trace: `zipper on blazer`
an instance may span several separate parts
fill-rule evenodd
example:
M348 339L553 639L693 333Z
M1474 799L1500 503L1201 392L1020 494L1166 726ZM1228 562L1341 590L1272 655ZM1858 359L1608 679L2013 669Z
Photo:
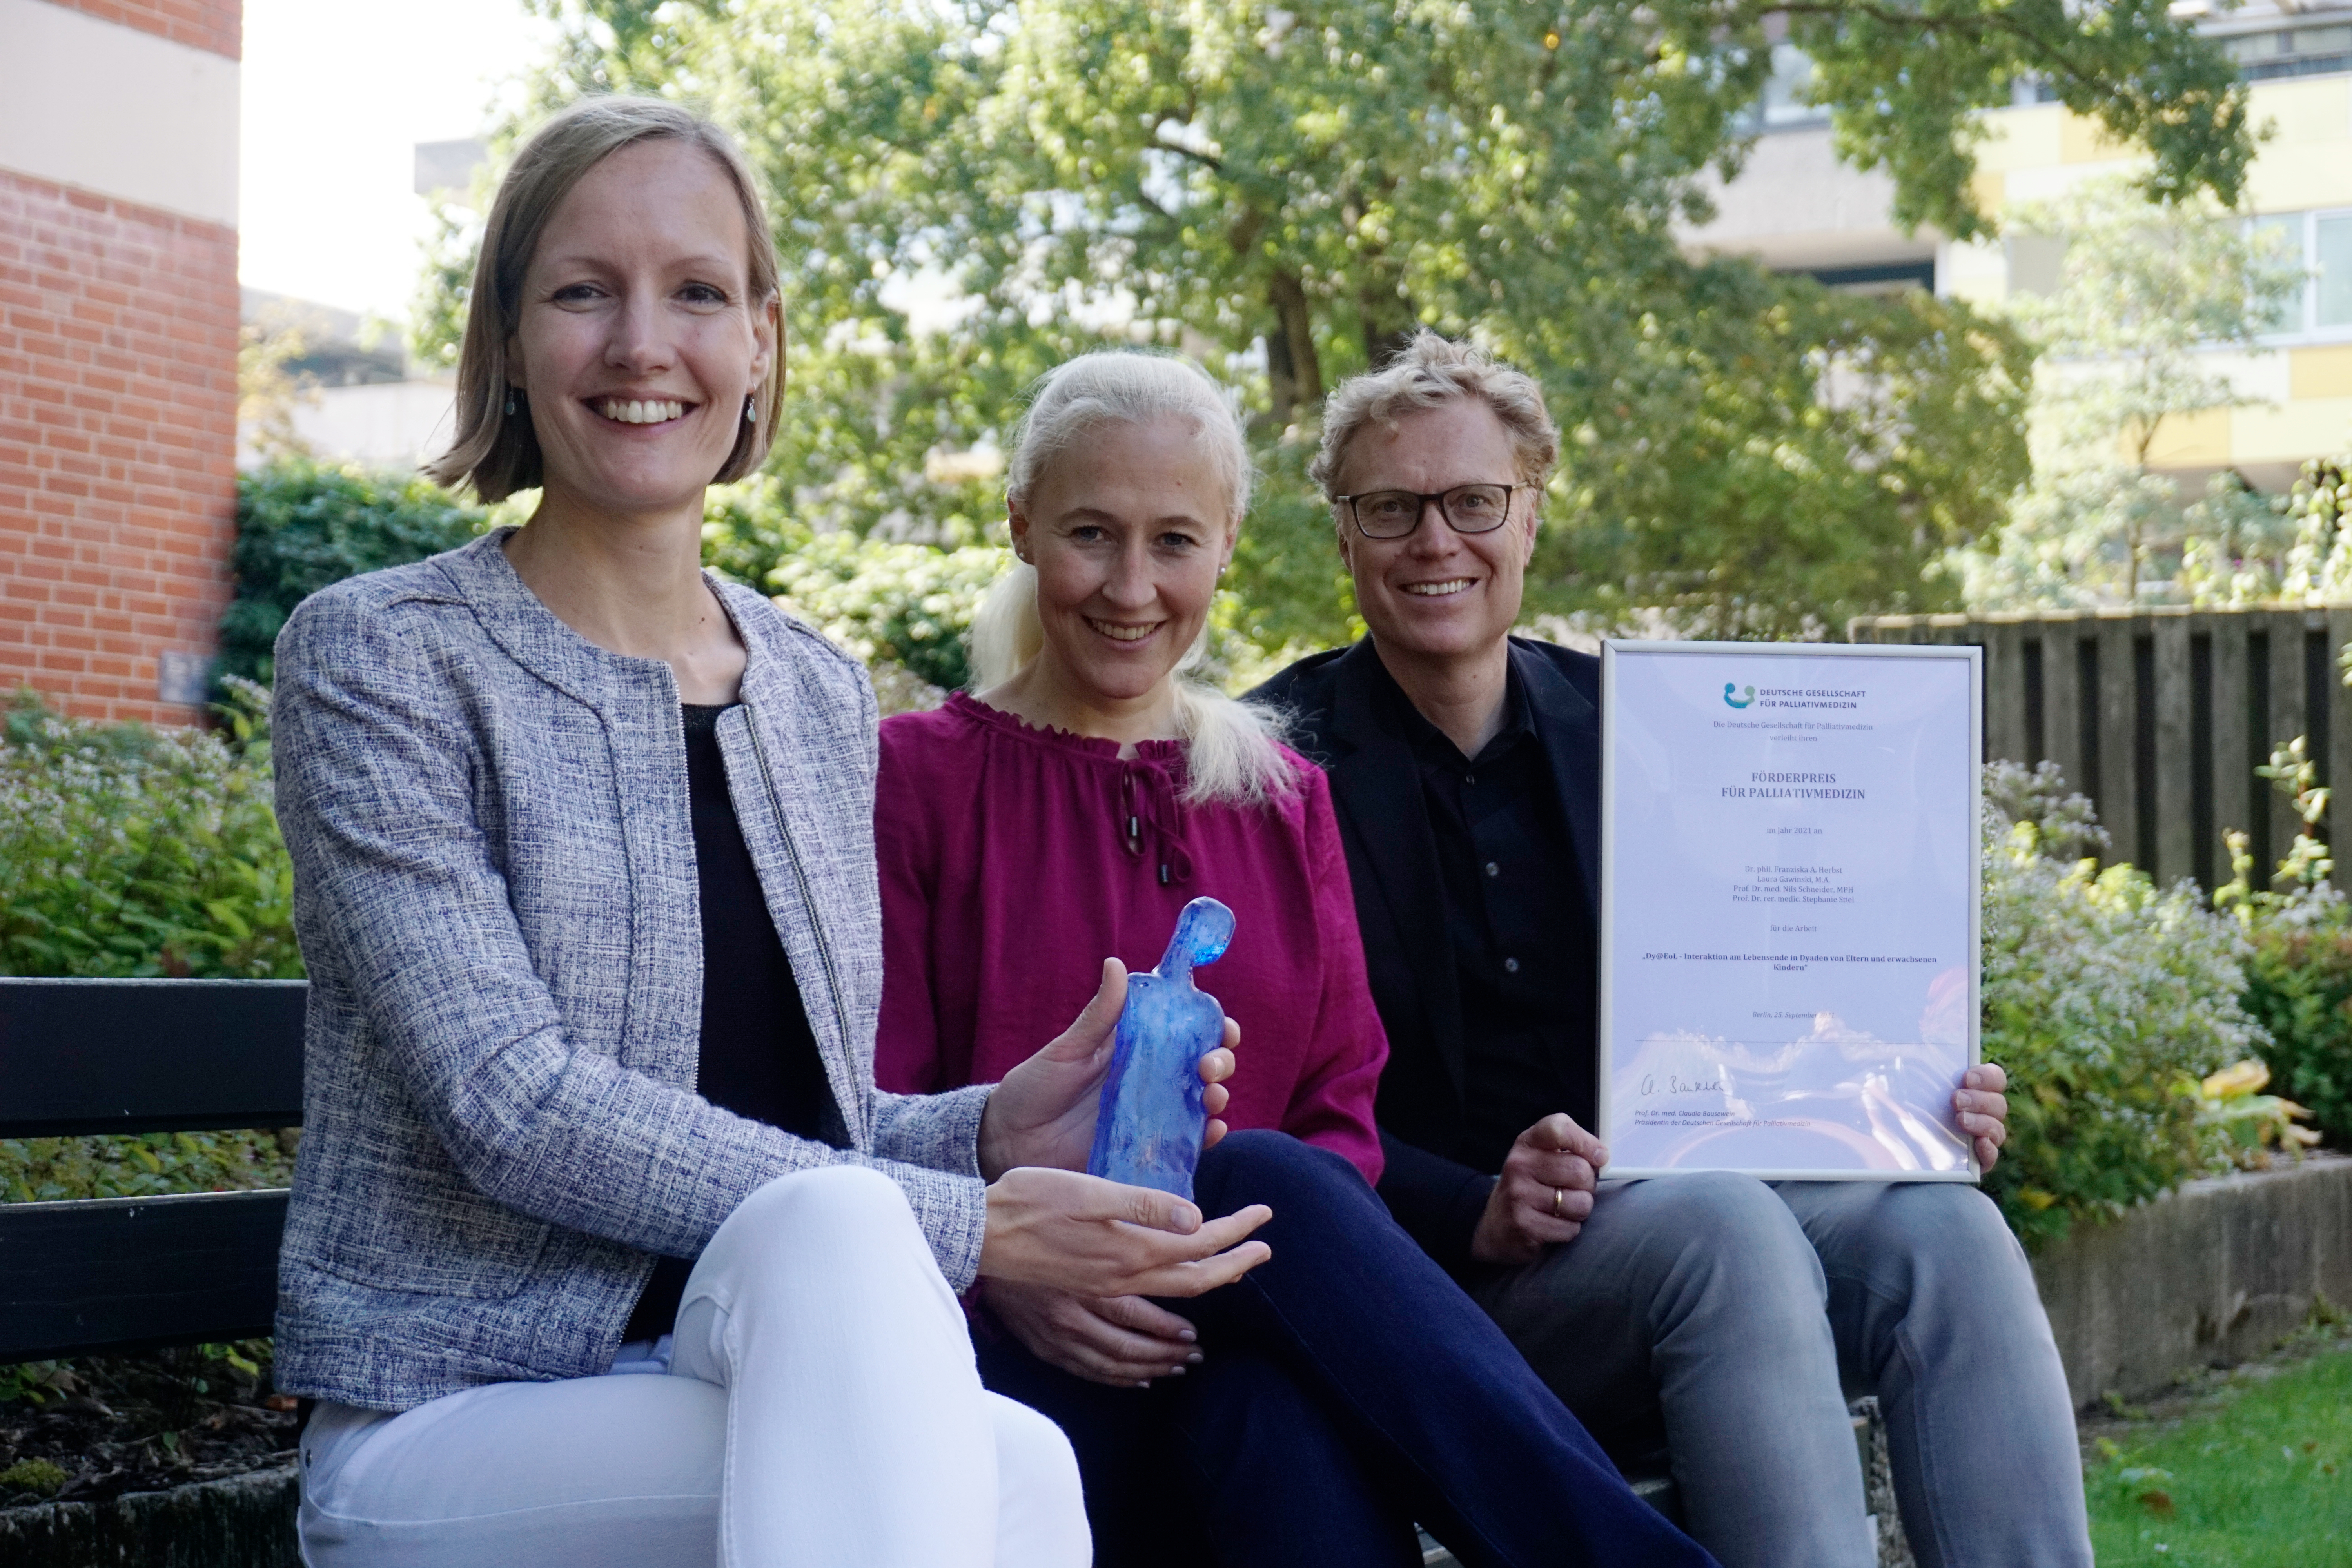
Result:
M842 993L831 950L789 821L782 809L760 736L756 710L747 701L743 706L765 792L785 847L799 893L812 927L827 985L829 1000L845 1051L854 1049L850 1030L841 999Z

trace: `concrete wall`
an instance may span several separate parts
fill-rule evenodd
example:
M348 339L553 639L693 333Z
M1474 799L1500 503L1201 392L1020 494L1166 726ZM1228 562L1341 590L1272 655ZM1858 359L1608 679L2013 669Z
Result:
M2315 1156L2294 1168L2196 1182L2109 1225L2081 1229L2033 1258L2034 1271L2077 1405L2094 1405L2111 1390L2129 1399L2155 1392L2200 1367L2234 1363L2258 1355L2308 1320L2316 1297L2339 1306L2352 1304L2352 1159Z

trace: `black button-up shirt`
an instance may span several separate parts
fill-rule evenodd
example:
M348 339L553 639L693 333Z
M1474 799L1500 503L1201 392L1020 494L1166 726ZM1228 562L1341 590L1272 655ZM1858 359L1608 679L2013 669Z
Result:
M1502 729L1473 759L1420 714L1383 668L1380 679L1392 721L1415 756L1440 869L1444 923L1454 961L1465 1055L1466 1112L1475 1164L1496 1172L1517 1135L1543 1116L1564 1110L1588 1130L1594 1126L1597 1092L1597 936L1579 889L1578 869L1549 762L1516 671L1509 677Z

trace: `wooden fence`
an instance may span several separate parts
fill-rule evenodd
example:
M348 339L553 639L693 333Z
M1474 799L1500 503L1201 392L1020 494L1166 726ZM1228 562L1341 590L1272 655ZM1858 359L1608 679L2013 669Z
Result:
M2058 763L2072 786L2092 798L2112 838L2111 858L2130 860L2166 883L2189 875L2209 889L2230 877L2223 831L2248 830L2259 879L2290 847L2300 823L2289 801L2254 773L2276 743L2304 734L2323 784L2352 783L2352 695L2337 665L2338 650L2352 641L2352 605L2207 611L2173 608L1857 618L1849 630L1855 642L1973 644L1985 649L1985 743L1988 759Z

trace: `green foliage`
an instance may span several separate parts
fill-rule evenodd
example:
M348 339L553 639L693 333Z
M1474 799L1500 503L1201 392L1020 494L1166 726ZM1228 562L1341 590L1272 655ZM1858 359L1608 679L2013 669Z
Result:
M7 710L0 755L0 973L41 976L296 978L304 973L291 922L292 871L271 810L267 692L232 679L224 734L63 719L26 691ZM291 1173L292 1134L250 1131L0 1141L0 1203L283 1186Z
M1539 374L1574 445L1554 493L1529 608L1610 617L1663 603L1688 630L1755 635L1817 632L1856 610L1941 608L1956 590L1925 570L1990 527L2025 470L2018 424L2029 355L2013 332L1958 302L1837 295L1736 258L1686 259L1675 232L1706 213L1706 181L1739 166L1779 25L1818 62L1813 86L1851 159L1894 174L1899 216L1966 237L1983 229L1969 195L1976 114L2036 75L2116 137L2149 147L2151 190L2236 198L2251 153L2242 88L2217 47L2156 0L1935 0L1896 7L1748 0L1612 0L1563 13L1506 0L1295 8L1234 0L1173 7L1129 0L849 5L821 0L538 0L562 37L526 114L586 91L636 90L694 98L735 129L767 181L782 254L791 404L772 468L810 526L955 547L981 542L999 515L992 489L948 459L1004 442L1024 385L1072 351L1108 340L1179 345L1232 383L1253 425L1267 496L1244 541L1238 630L1265 650L1343 640L1351 611L1303 465L1322 394L1423 324L1483 340ZM461 275L442 245L423 353L446 352Z
M2261 1054L2284 1097L2309 1110L2323 1139L2338 1147L2352 1146L2352 906L2328 879L2334 865L2326 847L2315 837L2332 800L2332 790L2316 784L2317 770L2302 736L2274 749L2271 763L2257 771L2294 801L2307 831L2300 832L2267 889L2251 887L2252 862L2245 832L2228 833L2234 879L2215 892L2214 904L2235 914L2252 943L2245 1005L2270 1034Z
M53 1497L68 1479L67 1472L49 1460L35 1458L19 1461L0 1471L0 1497L9 1493L28 1492L43 1498Z
M141 1197L177 1193L226 1191L285 1186L290 1182L298 1130L285 1130L0 1140L0 1202L44 1202L83 1198Z
M899 665L928 684L946 689L962 689L971 679L965 637L982 594L1011 563L1010 550L995 546L970 546L953 551L865 540L839 532L820 537L782 562L767 579L790 609L818 626L865 663L885 660Z
M413 562L464 543L485 525L485 512L465 506L423 479L388 475L292 456L238 477L237 537L233 554L237 591L221 623L222 668L226 675L268 684L275 637L297 603L324 586L357 573Z
M1890 300L1832 291L1803 279L1769 279L1740 263L1719 260L1691 270L1673 304L1645 310L1612 386L1576 405L1554 395L1570 441L1551 518L1528 581L1530 610L1583 615L1606 626L1645 605L1664 608L1685 636L1815 637L1866 610L1920 612L1958 607L1957 584L1934 570L1946 550L1993 532L2029 469L2021 432L2032 361L2025 342L2003 324L1916 289ZM1541 363L1558 350L1507 343L1524 363Z
M92 723L63 718L25 691L5 712L5 742L0 742L0 973L61 976L291 977L303 973L291 923L291 868L272 813L267 692L232 679L226 734Z
M2208 192L2228 206L2236 205L2255 150L2247 120L2248 94L2232 63L2167 0L2113 0L2093 6L2056 0L1923 0L1900 5L1815 0L1788 7L1791 37L1815 62L1810 101L1837 105L1833 132L1839 153L1859 167L1884 166L1895 179L1895 221L1906 228L1925 222L1959 237L1979 237L1989 226L1971 199L1972 149L1985 130L1967 113L2008 102L2011 84L2028 73L2044 82L2074 114L2095 121L2114 142L2144 145L2153 157L2138 185L2151 199L2175 203Z
M2330 1145L2352 1149L2352 919L2340 898L2299 923L2270 919L2254 923L2244 1005L2271 1036L2261 1053L2281 1094L2310 1110L2316 1126Z
M942 549L841 531L817 534L788 514L781 487L772 477L763 477L712 491L707 504L703 552L705 564L777 597L783 609L814 626L869 667L879 689L895 689L901 672L924 687L955 690L967 685L971 678L965 637L980 597L1011 561L1009 550L992 545ZM892 702L893 689L883 689L886 708L906 704Z
M1988 818L1983 910L1982 1054L2010 1071L2010 1140L1986 1183L2013 1228L2031 1245L2063 1236L2075 1222L2096 1222L2226 1163L2225 1134L2200 1113L2200 1081L2265 1044L2260 1026L2239 1005L2247 945L2235 921L2208 910L2190 883L2160 891L2138 870L2121 864L2095 874L2092 861L2070 862L2041 853L2043 843L2079 834L2088 806L2064 800L2056 834L2036 817L2010 818L2001 803L2053 803L2054 774L2042 774L2037 791L2014 763L1996 763L1987 768Z

